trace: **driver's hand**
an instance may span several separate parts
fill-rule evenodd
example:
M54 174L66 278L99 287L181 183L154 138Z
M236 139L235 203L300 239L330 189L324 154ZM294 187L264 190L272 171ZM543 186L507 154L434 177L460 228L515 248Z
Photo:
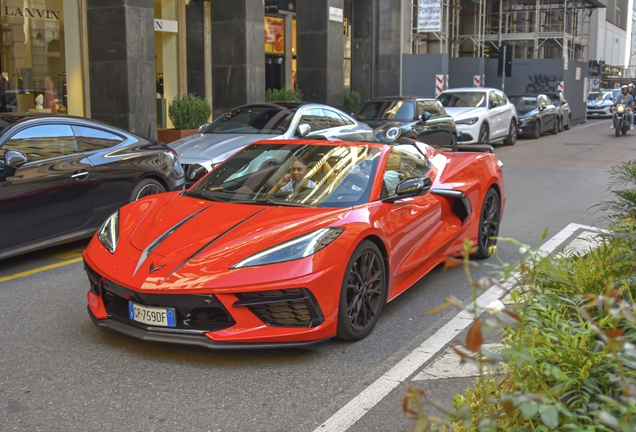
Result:
M280 188L286 185L291 179L291 175L289 174L285 174L277 184L278 187Z

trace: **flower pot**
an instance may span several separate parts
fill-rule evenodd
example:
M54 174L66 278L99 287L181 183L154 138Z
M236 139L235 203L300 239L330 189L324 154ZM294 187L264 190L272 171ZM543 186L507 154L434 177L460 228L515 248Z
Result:
M166 144L170 143L177 140L197 133L199 129L188 129L184 130L172 129L164 129L158 128L158 141L162 142Z

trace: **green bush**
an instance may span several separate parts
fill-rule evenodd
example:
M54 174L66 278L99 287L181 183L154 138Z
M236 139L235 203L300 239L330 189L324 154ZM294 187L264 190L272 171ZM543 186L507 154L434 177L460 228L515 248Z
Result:
M294 89L266 89L266 102L281 102L285 101L294 102L298 102L302 101L303 94L298 87Z
M432 314L452 305L473 314L474 320L467 334L461 361L479 365L480 373L473 388L454 396L452 408L426 398L426 392L410 386L402 407L415 421L414 431L513 431L607 431L636 432L636 257L635 217L636 161L612 168L613 182L610 188L615 200L601 203L601 209L610 213L609 219L614 222L612 233L603 235L598 246L584 254L568 253L547 256L511 239L501 239L518 247L525 256L515 268L502 262L497 277L473 282L470 276L469 258L472 246L466 244L463 261L449 258L444 265L464 265L473 293L473 302L467 305L452 297L433 309ZM483 310L474 303L478 288L484 289L499 280L514 280L512 288L508 286L510 304L494 310ZM502 347L491 352L482 349L483 331L499 331ZM435 417L427 413L429 405L442 413L444 417Z
M361 96L359 92L354 90L344 95L344 106L345 112L349 114L357 112L360 107L361 100Z
M191 129L195 129L207 122L211 114L211 108L209 103L204 99L192 94L187 94L180 97L175 97L169 106L168 115L173 124L175 129L182 130Z

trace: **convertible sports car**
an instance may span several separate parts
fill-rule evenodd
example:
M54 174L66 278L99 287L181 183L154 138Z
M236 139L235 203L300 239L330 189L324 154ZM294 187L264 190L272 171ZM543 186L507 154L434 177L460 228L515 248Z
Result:
M125 206L110 216L89 244L83 255L89 281L88 312L94 323L140 339L198 345L214 348L239 348L306 345L336 336L345 340L360 340L373 330L384 304L395 299L448 256L462 253L466 237L476 246L475 258L488 258L498 232L505 202L503 175L500 162L494 153L443 152L425 144L407 139L397 146L376 142L349 142L324 140L258 141L226 160L186 191L150 196Z

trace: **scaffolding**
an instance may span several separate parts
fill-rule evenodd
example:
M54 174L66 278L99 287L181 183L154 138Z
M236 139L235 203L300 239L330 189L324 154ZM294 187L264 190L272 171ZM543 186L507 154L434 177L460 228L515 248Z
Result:
M445 53L452 57L498 57L504 45L513 45L514 58L546 59L551 58L560 58L587 62L591 25L591 17L593 10L604 6L597 0L442 0L442 24L440 32L430 33L418 33L415 24L413 28L413 53ZM418 0L414 0L414 23L416 22Z

